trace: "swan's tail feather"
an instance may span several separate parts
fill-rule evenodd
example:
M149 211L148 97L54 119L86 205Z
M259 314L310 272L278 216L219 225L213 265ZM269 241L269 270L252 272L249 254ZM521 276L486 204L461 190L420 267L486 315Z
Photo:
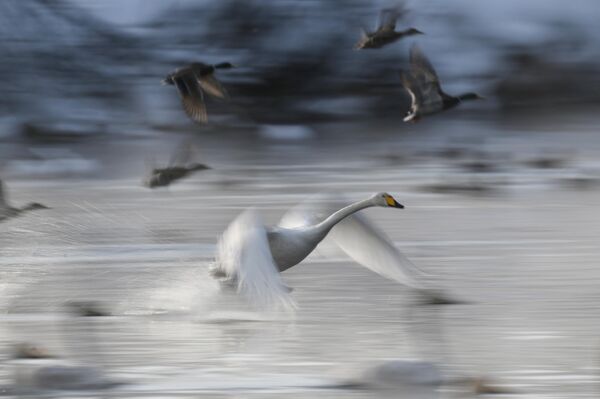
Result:
M217 261L219 270L233 280L238 293L242 295L253 305L261 309L271 309L292 310L296 308L296 304L290 294L289 288L283 283L270 251L265 228L258 214L253 210L248 210L243 213L230 224L219 241Z

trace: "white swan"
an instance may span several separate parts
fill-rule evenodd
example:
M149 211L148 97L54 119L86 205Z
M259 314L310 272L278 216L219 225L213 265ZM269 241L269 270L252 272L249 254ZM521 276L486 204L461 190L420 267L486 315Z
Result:
M231 223L219 241L217 259L210 272L213 277L222 278L236 286L238 291L260 306L281 305L287 308L294 307L294 303L289 294L290 290L283 282L278 272L282 272L296 265L306 258L328 234L344 252L360 264L385 277L419 290L428 291L422 281L422 273L403 255L399 252L385 235L355 213L369 207L404 208L388 193L378 193L366 199L341 208L335 212L331 212L331 205L303 204L294 208L283 217L278 226L265 227L257 213L253 209L243 213Z

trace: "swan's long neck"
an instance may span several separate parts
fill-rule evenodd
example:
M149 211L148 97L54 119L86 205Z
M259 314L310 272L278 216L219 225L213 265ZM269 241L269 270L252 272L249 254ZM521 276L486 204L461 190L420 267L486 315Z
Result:
M331 215L323 221L315 226L316 229L324 234L326 234L337 224L347 217L363 209L374 206L374 205L370 198L365 200L359 201L345 207L337 211Z

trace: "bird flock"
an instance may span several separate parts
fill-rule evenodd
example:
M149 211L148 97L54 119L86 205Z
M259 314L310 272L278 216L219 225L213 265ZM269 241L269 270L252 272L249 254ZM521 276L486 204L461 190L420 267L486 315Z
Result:
M456 96L449 95L443 91L437 74L431 63L415 43L410 50L409 62L410 66L408 72L400 71L400 79L402 85L410 97L411 104L404 118L404 122L416 122L424 116L437 113L455 107L464 101L475 100L484 98L475 93L467 93ZM229 97L226 91L214 75L218 69L229 69L235 66L227 62L212 65L199 62L194 62L184 67L177 69L162 80L163 84L175 86L180 96L183 108L189 117L197 123L203 124L209 122L205 102L205 93L209 96L225 100ZM381 10L377 28L373 32L366 31L363 27L360 39L355 46L355 50L374 49L380 49L403 38L424 33L413 27L400 31L396 30L397 21L405 14L404 9L398 7Z
M322 244L330 244L343 254L369 270L415 291L430 304L457 303L432 282L429 276L403 255L390 238L363 215L360 211L373 207L399 210L405 207L387 192L378 192L356 202L349 202L339 193L322 194L311 198L287 211L276 225L267 225L256 209L245 210L231 222L219 239L214 263L208 268L208 275L217 280L223 289L233 289L259 309L272 308L291 310L297 307L292 295L293 288L286 285L280 274L304 261ZM54 359L50 354L36 346L22 344L16 348L14 355L17 385L30 388L44 387L63 390L104 389L120 385L121 381L106 379L99 368L76 365ZM413 44L410 49L408 70L399 71L399 80L410 99L410 105L402 121L414 123L427 116L453 108L465 101L482 99L477 93L466 93L455 96L445 93L433 65L417 45ZM176 87L184 111L195 123L208 124L206 97L227 100L230 95L215 76L218 70L226 70L236 67L228 62L213 64L193 62L172 72L163 79L162 84ZM151 189L168 186L197 172L212 169L207 165L192 160L196 148L189 142L184 142L175 152L167 164L162 166L152 165L143 181L144 186ZM356 51L381 49L404 38L425 34L413 27L397 31L397 22L405 13L399 8L381 10L376 30L370 31L363 29L360 38L354 47ZM395 380L404 375L412 383L438 385L442 379L433 364L413 362L392 362L370 372L376 376L389 374L392 369ZM38 203L31 203L20 208L9 206L0 180L0 221L18 216L28 211L50 208ZM95 317L109 314L84 298L68 305L79 316ZM422 381L423 374L429 379Z
M383 276L417 290L433 303L447 303L451 301L427 281L427 277L395 247L389 238L357 212L368 207L403 208L391 195L381 192L349 205L338 193L322 201L310 200L293 209L276 226L266 226L256 211L249 209L232 222L219 240L216 262L209 268L210 275L261 306L282 305L288 308L296 307L290 295L292 289L283 283L280 273L302 262L326 237L330 237L343 252L358 263ZM400 72L400 82L410 97L411 103L403 121L416 122L425 116L455 107L464 101L482 98L473 92L454 96L443 92L436 70L416 44L410 48L409 70ZM177 88L184 111L197 123L208 123L205 96L221 99L229 99L227 91L215 76L216 71L234 68L233 64L224 62L212 65L200 62L194 62L167 75L161 83ZM187 141L176 151L167 165L150 169L143 183L148 188L165 187L198 171L210 169L208 165L190 161L195 148ZM398 7L381 11L377 28L373 31L364 31L355 46L356 50L380 49L406 37L424 34L420 30L411 27L404 30L396 30L398 20L405 12ZM0 220L16 216L30 210L47 208L36 203L20 208L11 207L5 202L0 181Z

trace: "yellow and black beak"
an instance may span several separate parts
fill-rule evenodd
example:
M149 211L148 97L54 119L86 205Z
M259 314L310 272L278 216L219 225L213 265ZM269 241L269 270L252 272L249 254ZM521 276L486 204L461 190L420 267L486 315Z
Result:
M391 207L402 209L404 208L404 206L396 201L392 196L388 195L386 195L385 198L387 205Z

